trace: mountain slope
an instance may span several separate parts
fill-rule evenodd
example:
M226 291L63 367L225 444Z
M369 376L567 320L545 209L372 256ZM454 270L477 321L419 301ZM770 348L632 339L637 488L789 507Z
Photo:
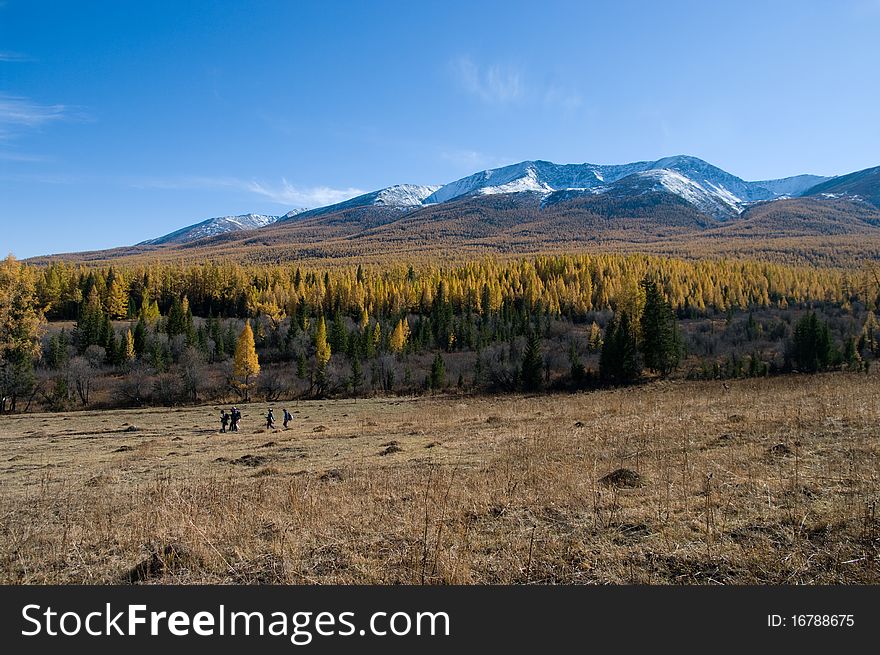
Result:
M289 213L280 219L282 222L290 220L303 220L303 219L355 208L372 207L387 208L406 210L416 207L421 206L424 200L440 187L436 186L425 186L409 184L400 184L375 191L335 204L310 210Z
M807 190L806 195L814 196L819 195L830 197L846 197L867 202L880 208L880 166L871 168L832 178Z
M753 183L766 189L778 197L797 197L802 195L808 190L814 186L833 178L814 175L799 175L780 179L759 181Z
M162 245L186 243L206 238L214 237L228 233L261 228L276 222L279 217L255 214L248 214L244 215L219 217L209 219L193 225L185 227L160 237L141 242L137 246L152 245Z

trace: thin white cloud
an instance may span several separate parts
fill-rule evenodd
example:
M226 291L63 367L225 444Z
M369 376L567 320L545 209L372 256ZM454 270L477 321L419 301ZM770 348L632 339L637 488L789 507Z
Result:
M323 186L311 187L300 187L289 184L286 179L282 179L281 183L278 187L258 182L250 182L245 185L246 189L263 196L279 204L309 207L314 208L334 204L367 193L363 190L351 187L340 189Z
M0 94L0 131L5 127L38 127L46 123L59 120L65 118L67 114L67 107L61 104L49 105L38 104L27 98Z
M366 191L356 188L336 188L325 186L306 187L291 185L284 177L278 185L261 181L229 177L188 176L173 178L141 178L129 181L129 185L136 188L182 189L228 188L242 190L266 198L275 203L289 207L302 207L315 208L337 203L363 194Z
M584 99L576 88L563 84L546 80L526 79L526 74L521 70L513 67L497 64L481 66L468 56L461 56L451 60L451 66L457 85L472 96L489 105L507 105L511 104L540 105L570 114L584 106Z
M514 68L495 65L484 67L479 66L469 57L463 56L455 59L452 63L453 72L460 86L467 92L484 102L492 104L506 104L517 100L525 95L525 86L520 72Z

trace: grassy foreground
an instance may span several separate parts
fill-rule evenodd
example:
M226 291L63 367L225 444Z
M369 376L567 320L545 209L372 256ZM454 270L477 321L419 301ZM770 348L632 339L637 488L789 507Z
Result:
M22 415L0 418L0 583L514 583L760 583L880 583L880 524L874 511L880 490L880 382L877 375L835 374L728 382L679 382L572 395L343 400L287 404L296 417L290 429L265 430L261 418L267 405L244 406L243 432L219 435L219 407Z

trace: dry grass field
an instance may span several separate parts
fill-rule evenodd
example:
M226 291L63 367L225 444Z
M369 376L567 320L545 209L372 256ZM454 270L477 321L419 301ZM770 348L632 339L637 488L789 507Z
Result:
M880 377L838 373L721 383L675 382L573 395L375 399L290 403L295 419L290 429L265 430L261 420L266 404L245 406L242 433L219 435L218 407L23 415L0 418L0 581L7 583L497 583L806 584L880 582L880 524L874 511L880 492Z

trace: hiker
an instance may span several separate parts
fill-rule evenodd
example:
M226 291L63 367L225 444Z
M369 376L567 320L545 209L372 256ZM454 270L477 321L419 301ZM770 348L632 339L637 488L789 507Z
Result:
M221 433L227 433L227 426L229 422L230 416L225 410L221 410Z
M241 413L236 407L232 407L231 414L231 432L239 432L239 422L241 418Z
M266 418L267 422L266 429L272 429L275 427L274 416L272 408L270 408L267 413Z
M288 412L286 408L284 408L283 411L283 426L285 430L286 428L287 430L289 422L293 419L292 415Z

